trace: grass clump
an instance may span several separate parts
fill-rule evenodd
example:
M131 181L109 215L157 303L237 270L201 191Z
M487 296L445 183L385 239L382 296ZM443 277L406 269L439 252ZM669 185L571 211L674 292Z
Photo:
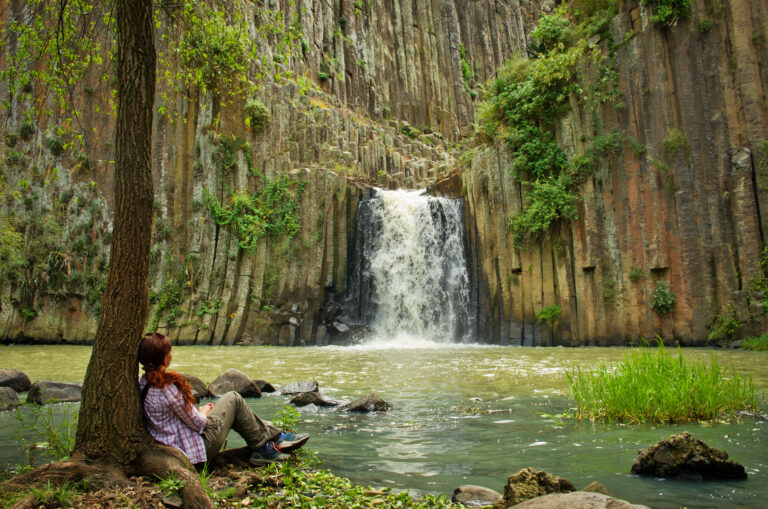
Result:
M751 337L744 339L739 348L750 350L757 351L768 351L768 333L767 333L757 337Z
M625 355L623 361L612 367L601 361L595 370L583 371L578 366L566 372L573 396L577 402L576 418L593 420L624 421L632 423L668 423L738 418L739 411L761 411L765 396L755 389L751 376L740 375L732 364L726 367L719 364L714 355L709 362L689 362L683 356L679 347L677 357L672 357L659 340L657 348L641 347Z

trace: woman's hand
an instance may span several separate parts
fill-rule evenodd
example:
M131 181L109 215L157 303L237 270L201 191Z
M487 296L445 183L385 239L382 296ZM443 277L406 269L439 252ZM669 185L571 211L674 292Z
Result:
M199 412L206 416L207 417L210 413L214 406L214 404L212 403L208 403L198 408Z

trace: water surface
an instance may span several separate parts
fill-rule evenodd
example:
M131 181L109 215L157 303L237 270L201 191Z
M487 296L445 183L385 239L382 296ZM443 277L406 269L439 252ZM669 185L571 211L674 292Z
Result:
M565 365L591 366L598 360L619 361L628 350L619 348L521 348L404 342L398 348L376 347L175 347L172 369L195 375L208 382L230 367L240 369L252 377L279 385L293 381L316 380L327 396L351 400L374 391L395 407L388 415L349 415L322 409L319 413L303 412L301 430L313 434L308 447L319 454L326 467L357 482L400 489L450 494L460 484L478 484L502 491L507 476L529 465L570 479L580 488L597 479L615 496L654 507L764 507L768 496L768 426L764 418L744 417L740 423L633 426L566 421L551 417L574 406L563 371ZM748 481L692 483L639 478L628 473L639 449L648 447L671 434L686 430L713 446L723 449L748 469ZM22 369L34 380L83 381L91 347L69 346L0 346L4 366ZM757 386L768 389L768 353L691 349L683 351L686 358L707 360L714 354L723 362L733 362L739 371L752 374ZM13 419L7 413L0 415L0 462L17 461ZM270 417L288 401L277 395L248 401L259 415ZM470 398L479 398L492 413L479 415L462 414L458 408ZM234 434L230 434L230 447L242 444Z

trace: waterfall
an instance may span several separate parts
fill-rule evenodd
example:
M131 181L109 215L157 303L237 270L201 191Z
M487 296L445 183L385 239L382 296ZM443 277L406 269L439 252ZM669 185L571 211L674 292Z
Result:
M353 313L364 323L371 327L375 336L381 341L396 342L405 338L414 338L437 342L466 342L471 340L474 330L469 276L465 254L463 201L426 196L422 191L399 190L395 191L376 190L372 198L360 203L355 226L355 241L351 255L352 263L349 279L348 302L356 308Z

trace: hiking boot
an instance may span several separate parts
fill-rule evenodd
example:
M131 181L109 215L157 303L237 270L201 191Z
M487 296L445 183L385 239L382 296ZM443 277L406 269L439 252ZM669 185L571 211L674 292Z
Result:
M251 465L259 466L286 461L291 457L286 454L283 454L275 444L276 443L270 441L251 453L248 461Z
M282 432L276 443L279 449L283 452L290 452L303 446L309 439L309 434L298 434L286 431Z

